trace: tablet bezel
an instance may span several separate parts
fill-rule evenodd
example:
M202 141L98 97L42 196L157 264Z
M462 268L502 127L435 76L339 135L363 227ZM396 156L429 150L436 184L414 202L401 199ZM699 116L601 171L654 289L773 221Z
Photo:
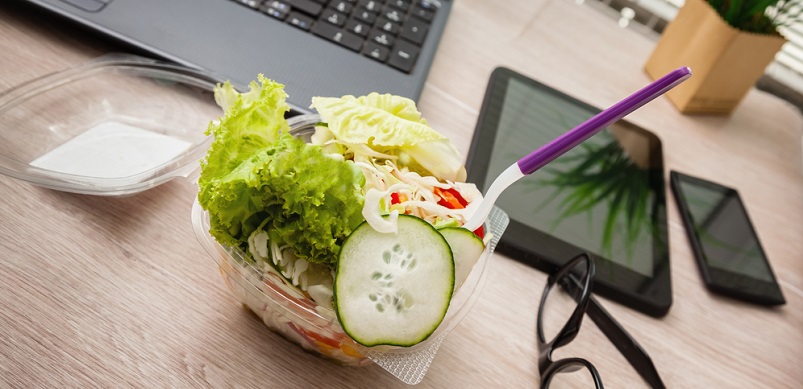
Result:
M656 229L654 235L652 277L643 275L594 253L524 224L516 219L516 213L506 210L510 217L510 224L497 247L498 251L516 260L543 271L550 272L580 252L588 252L596 263L595 292L651 316L660 317L667 313L672 303L672 298L666 220L666 196L663 161L660 140L648 131L626 122L628 126L648 134L658 142L657 152L661 165L654 174L660 174L657 192L658 196L653 216ZM599 112L599 109L558 91L506 67L498 67L491 74L477 122L467 160L468 182L475 183L483 193L491 182L485 182L492 154L501 113L510 79L515 79L529 87L537 89L593 112Z

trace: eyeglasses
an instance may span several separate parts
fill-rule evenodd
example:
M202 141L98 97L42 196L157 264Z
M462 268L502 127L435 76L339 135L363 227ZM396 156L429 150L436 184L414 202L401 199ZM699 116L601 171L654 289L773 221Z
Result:
M556 360L551 359L553 351L570 343L578 334L583 318L586 313L649 385L654 388L665 388L651 359L641 347L602 307L591 295L595 270L594 263L588 254L584 253L573 258L549 277L542 296L537 317L537 329L539 353L539 368L541 379L541 388L548 388L555 378L580 375L585 381L592 382L599 389L603 388L601 377L593 364L583 358L567 358ZM560 285L562 290L556 290L555 285ZM558 322L559 326L549 326ZM575 372L569 375L561 374Z

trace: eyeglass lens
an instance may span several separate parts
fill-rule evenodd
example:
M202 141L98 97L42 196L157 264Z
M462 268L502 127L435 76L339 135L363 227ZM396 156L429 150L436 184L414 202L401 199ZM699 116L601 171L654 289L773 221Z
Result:
M548 343L552 342L559 333L562 328L567 324L578 303L560 284L569 280L562 279L558 279L550 289L545 297L541 308L542 312L542 325L544 340ZM586 275L587 267L585 261L578 261L569 272L565 273L564 278L572 275L578 279L582 278Z
M556 338L561 336L561 331L567 326L578 308L580 297L583 293L582 286L590 275L587 258L576 257L562 269L550 277L549 284L542 299L539 316L541 336L555 351L554 347L560 347L573 336L570 332L562 335L571 337L555 342ZM557 358L550 366L542 379L542 388L586 388L601 387L601 383L595 382L595 368L587 361L577 358ZM576 329L580 322L575 322L570 325ZM583 320L581 315L574 320ZM571 293L578 294L575 297Z
M555 371L549 378L548 382L544 382L543 386L550 389L573 388L583 388L581 389L595 388L595 382L592 373L586 366L579 364L571 364L563 366Z
M569 320L571 316L578 304L563 288L556 284L549 291L542 304L542 326L544 338L547 343L551 343Z

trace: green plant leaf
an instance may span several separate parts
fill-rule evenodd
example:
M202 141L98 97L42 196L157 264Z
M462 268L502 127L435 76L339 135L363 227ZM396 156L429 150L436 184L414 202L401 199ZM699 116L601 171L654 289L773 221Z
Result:
M729 25L740 30L763 34L776 34L779 26L790 25L800 20L802 2L798 0L708 0L708 2Z

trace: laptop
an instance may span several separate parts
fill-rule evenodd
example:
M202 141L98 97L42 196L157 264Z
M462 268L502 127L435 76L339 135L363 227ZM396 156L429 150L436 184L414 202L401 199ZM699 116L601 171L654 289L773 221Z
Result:
M452 5L452 0L24 0L50 12L58 14L109 37L143 50L155 57L207 71L221 81L229 81L242 90L261 73L285 86L293 113L308 113L312 96L339 97L345 95L364 95L371 92L390 93L418 100L422 90Z

